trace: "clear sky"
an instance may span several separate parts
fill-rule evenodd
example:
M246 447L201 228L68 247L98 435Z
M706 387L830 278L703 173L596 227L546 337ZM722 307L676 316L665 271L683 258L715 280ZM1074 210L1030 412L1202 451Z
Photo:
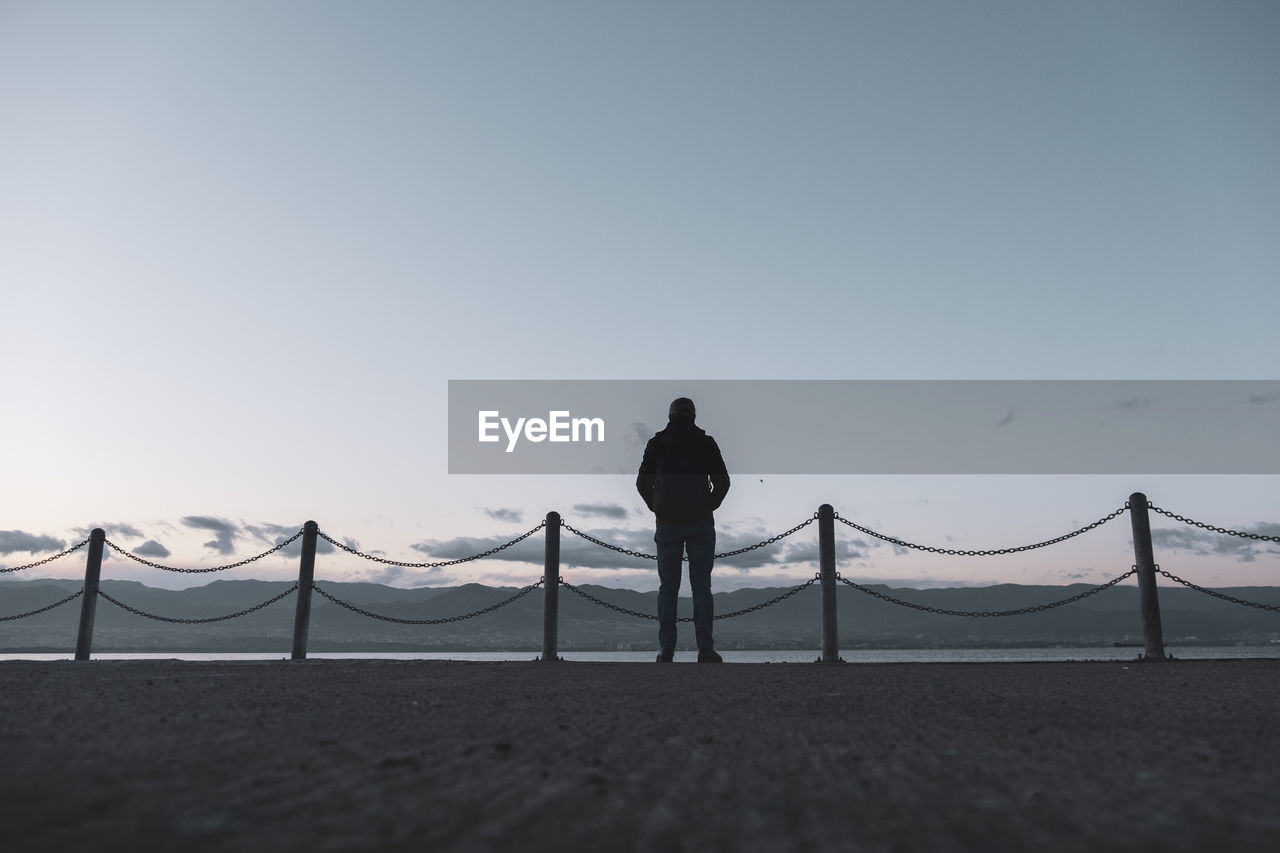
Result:
M1280 4L1260 2L483 2L0 2L0 406L0 564L19 565L55 552L101 524L112 541L178 566L210 566L254 555L313 517L327 533L398 560L419 561L474 553L531 528L549 509L608 540L650 551L653 524L627 476L449 476L445 454L448 379L1280 379ZM1037 542L1098 519L1141 489L1158 505L1214 524L1275 534L1280 528L1280 477L1107 476L739 476L718 518L721 550L760 540L808 517L825 501L856 522L923 544L978 549ZM1126 517L1059 547L1007 557L967 560L897 552L841 529L844 576L905 584L1106 581L1133 563ZM1205 584L1280 583L1278 550L1157 521L1157 561L1176 573ZM322 554L316 576L424 585L477 581L524 585L541 573L539 549L435 571L393 571L340 554ZM812 575L813 526L761 560L717 569L718 589L792 582ZM566 539L566 579L653 589L656 571ZM174 586L194 582L137 566L113 555L103 575ZM231 576L290 578L297 562L275 555ZM84 571L79 555L38 571L71 577ZM698 421L713 434L733 430L704 409Z

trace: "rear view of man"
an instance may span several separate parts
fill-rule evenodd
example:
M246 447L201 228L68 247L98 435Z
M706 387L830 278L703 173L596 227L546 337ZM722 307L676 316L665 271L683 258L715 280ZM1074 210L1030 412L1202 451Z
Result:
M719 448L713 438L695 425L696 409L691 399L679 397L670 404L668 427L654 435L647 444L636 482L637 490L656 517L656 541L660 587L658 598L659 646L658 662L673 662L676 643L676 611L684 554L687 548L695 630L699 662L723 662L714 648L711 576L716 539L713 513L722 503L731 483Z

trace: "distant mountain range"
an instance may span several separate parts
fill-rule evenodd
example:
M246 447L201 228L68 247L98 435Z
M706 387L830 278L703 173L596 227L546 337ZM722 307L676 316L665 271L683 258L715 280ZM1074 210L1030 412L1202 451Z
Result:
M958 617L927 613L885 602L841 584L838 588L839 639L841 648L921 648L1141 644L1142 629L1137 588L1120 585L1078 602L1037 613L995 618ZM504 607L474 618L435 625L403 625L374 620L313 595L308 647L314 651L540 651L544 592L540 588ZM173 624L142 618L100 598L96 611L94 651L290 651L296 596L292 596L236 619L204 624ZM1160 606L1167 645L1226 645L1280 642L1280 613L1238 605L1183 588L1160 588ZM508 598L519 589L468 584L456 587L404 589L375 584L320 581L317 586L339 599L379 615L408 619L443 619L483 609ZM289 588L290 583L248 580L220 581L181 591L153 588L134 581L103 581L102 590L122 603L149 613L177 619L210 618L252 607ZM817 583L786 600L752 613L716 622L717 645L726 649L818 649L821 643L820 594ZM565 651L656 648L656 621L609 610L562 587L559 592L559 649ZM1055 602L1090 589L1089 585L1056 586L1007 585L919 590L874 585L867 588L919 605L961 611L1005 611ZM0 623L0 652L74 650L81 602L77 599L43 614ZM0 618L46 606L82 587L79 579L0 580ZM581 584L579 589L621 608L647 614L656 613L656 594ZM782 594L786 587L719 592L715 597L717 614L747 609ZM1280 587L1245 587L1222 590L1242 600L1280 606ZM692 647L692 625L680 625L681 647ZM680 601L680 616L692 615L690 599Z

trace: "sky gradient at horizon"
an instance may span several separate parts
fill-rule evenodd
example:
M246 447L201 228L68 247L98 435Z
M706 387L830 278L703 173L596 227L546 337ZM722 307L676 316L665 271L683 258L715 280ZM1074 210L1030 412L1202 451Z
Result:
M548 509L637 545L653 534L628 477L448 476L445 391L449 379L1280 379L1280 106L1280 8L1269 2L898 3L295 3L0 2L0 265L4 440L0 445L0 565L19 565L49 554L17 547L71 541L97 523L129 549L154 541L172 565L216 564L258 552L304 520L397 560L432 560L530 528ZM1219 525L1276 534L1278 477L1064 477L740 477L719 519L723 547L779 533L829 501L850 518L909 540L950 547L994 548L1050 538L1113 511L1135 489L1172 510ZM965 563L853 544L846 576L938 583L1106 581L1130 566L1125 520L1074 541L1012 560ZM1172 524L1157 559L1202 584L1280 583L1275 546L1219 541ZM414 577L324 555L335 578L387 578L399 583L522 582L540 567L497 560ZM810 565L774 563L717 572L718 589L808 577ZM651 589L656 572L620 569L601 556L571 577ZM116 558L106 575L176 583ZM276 557L247 576L289 577L297 567ZM699 420L712 434L733 429L705 410Z

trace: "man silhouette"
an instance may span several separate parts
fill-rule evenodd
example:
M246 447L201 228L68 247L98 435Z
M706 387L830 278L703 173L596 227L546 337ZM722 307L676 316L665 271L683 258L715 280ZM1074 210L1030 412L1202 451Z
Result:
M714 439L694 424L697 409L689 398L679 397L670 404L668 425L648 441L636 480L637 490L656 517L656 541L660 587L658 597L659 645L658 662L673 662L676 643L676 607L682 576L682 560L687 548L695 630L699 662L723 662L714 648L711 576L716 539L713 512L722 504L731 482L719 448Z

